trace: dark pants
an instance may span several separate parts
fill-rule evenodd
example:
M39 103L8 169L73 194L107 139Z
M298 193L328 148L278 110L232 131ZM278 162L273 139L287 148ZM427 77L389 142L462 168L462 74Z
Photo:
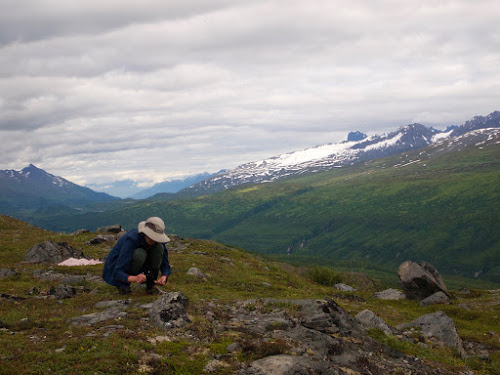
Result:
M162 263L163 257L163 246L157 243L148 250L142 248L138 248L134 250L134 255L130 266L129 273L131 275L137 275L141 273L146 273L149 271L153 276L156 280L157 275Z

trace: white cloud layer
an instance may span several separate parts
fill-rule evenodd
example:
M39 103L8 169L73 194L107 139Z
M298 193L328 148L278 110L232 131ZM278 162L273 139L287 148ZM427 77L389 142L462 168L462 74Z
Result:
M434 0L406 1L384 0L266 0L168 0L119 1L33 0L0 0L0 93L0 169L19 169L30 163L80 184L132 179L144 184L206 171L213 172L288 151L343 140L351 129L378 134L412 122L441 127L462 123L476 115L485 115L500 108L500 0Z

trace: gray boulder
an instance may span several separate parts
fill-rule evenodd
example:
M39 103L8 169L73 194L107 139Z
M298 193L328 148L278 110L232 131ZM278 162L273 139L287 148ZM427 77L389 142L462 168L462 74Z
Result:
M38 243L29 249L25 256L25 262L32 263L47 263L56 264L70 258L74 258L79 259L84 258L83 252L73 247L66 242L44 241L46 242Z
M185 309L188 303L188 299L180 292L173 292L164 294L152 304L149 314L151 323L155 326L166 330L174 328L180 328L190 322L189 318L187 316Z
M372 311L366 309L357 314L355 317L365 328L378 328L382 330L386 335L392 334L391 330L384 320L379 317Z
M420 302L420 306L424 307L427 306L441 304L450 304L451 302L450 298L445 294L441 291L439 291L424 299Z
M440 291L448 295L447 289L437 270L430 264L426 262L420 264L408 261L400 265L398 272L400 283L404 292L409 299L413 299L422 300L435 293Z
M126 317L129 314L121 309L126 306L124 305L123 307L119 306L115 306L107 309L101 312L92 313L69 319L69 321L72 325L83 326L91 326L104 321L112 319L117 319Z
M398 290L394 289L388 289L383 291L374 293L372 297L377 299L386 300L399 300L406 299L406 298L405 294Z
M424 315L409 323L402 324L395 327L399 330L404 330L410 328L420 328L423 335L427 338L433 338L442 345L456 349L462 358L465 358L465 352L462 341L458 334L453 320L446 315L442 310L434 313Z

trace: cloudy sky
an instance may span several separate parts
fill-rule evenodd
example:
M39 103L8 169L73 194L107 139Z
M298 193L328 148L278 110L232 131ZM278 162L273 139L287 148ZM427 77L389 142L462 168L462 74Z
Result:
M369 134L379 134L413 122L441 128L451 124L461 124L477 115L486 115L500 107L500 0L298 0L136 0L0 0L0 169L21 169L30 163L79 184L102 183L130 178L144 185L206 171L211 172L298 149L345 140L349 131L360 130Z

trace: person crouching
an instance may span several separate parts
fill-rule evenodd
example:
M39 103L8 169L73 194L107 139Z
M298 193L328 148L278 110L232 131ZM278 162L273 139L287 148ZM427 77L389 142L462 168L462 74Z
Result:
M105 262L102 275L104 280L109 284L117 287L121 294L127 294L131 293L130 284L135 283L140 284L146 282L146 291L153 294L155 285L164 285L167 281L171 273L168 257L168 253L165 244L171 240L165 233L165 226L163 220L158 217L151 217L144 221L140 222L137 229L130 230L120 238L110 252Z

